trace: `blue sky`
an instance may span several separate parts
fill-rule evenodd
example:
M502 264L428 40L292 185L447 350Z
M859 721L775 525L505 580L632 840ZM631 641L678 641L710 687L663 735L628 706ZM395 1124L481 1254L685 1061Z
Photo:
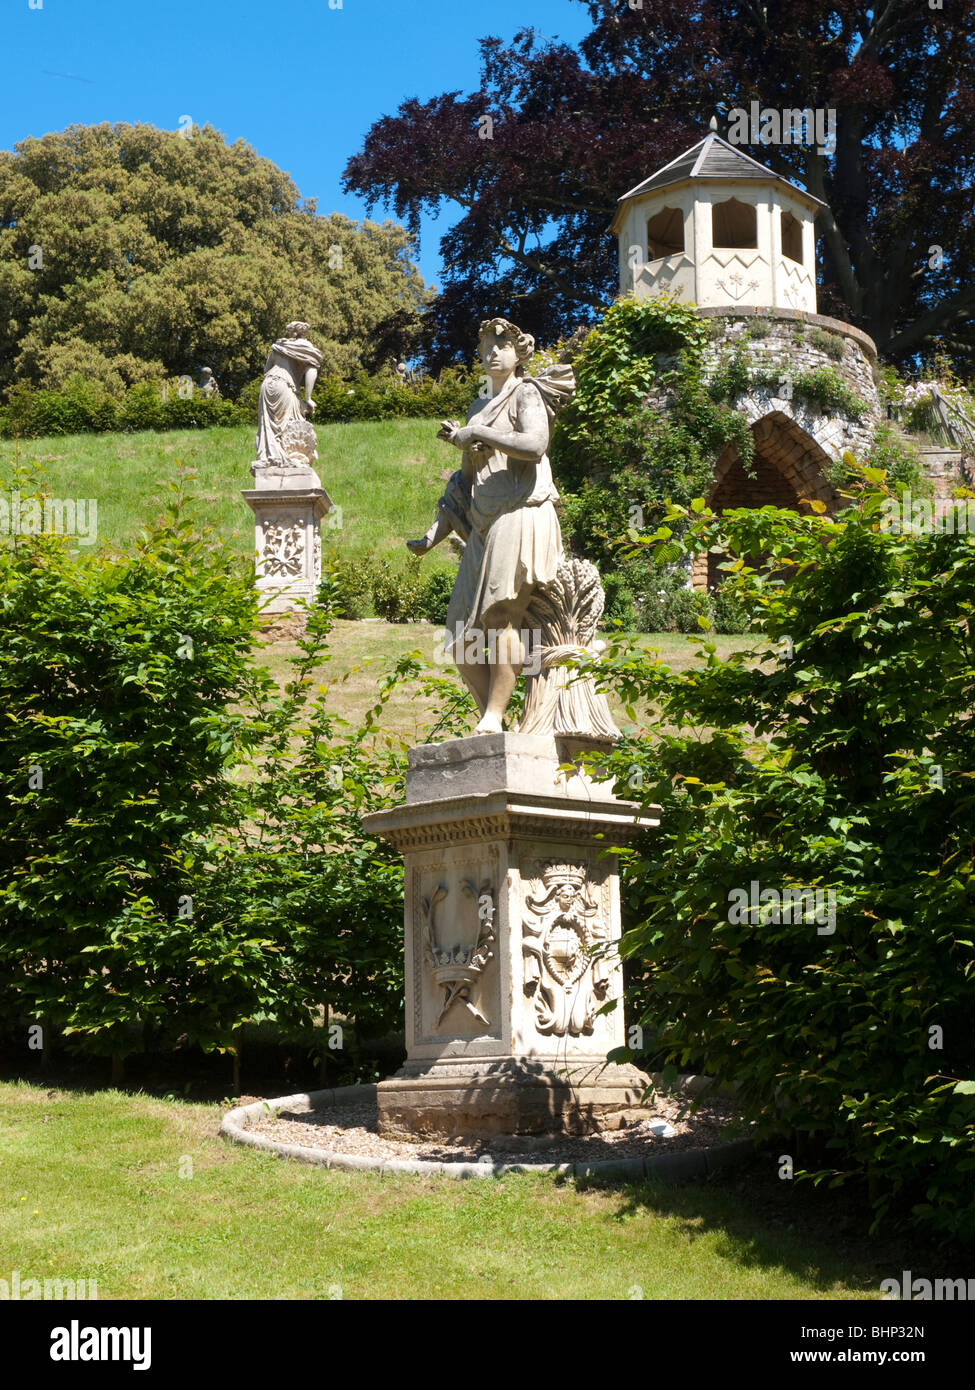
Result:
M290 174L304 197L317 197L319 213L338 211L359 220L366 214L362 203L341 193L339 178L347 158L358 150L371 123L409 97L428 98L448 90L474 88L479 73L477 40L492 34L509 40L518 29L532 24L540 34L576 42L589 30L588 9L575 0L370 0L342 0L342 9L329 9L329 0L305 0L291 5L252 0L42 0L42 8L30 9L29 0L4 0L0 9L0 50L3 54L3 86L0 98L0 148L10 149L21 139L78 123L141 122L176 131L183 116L216 126L230 140L241 138ZM440 283L439 236L453 218L449 215L423 223L419 262L426 280Z

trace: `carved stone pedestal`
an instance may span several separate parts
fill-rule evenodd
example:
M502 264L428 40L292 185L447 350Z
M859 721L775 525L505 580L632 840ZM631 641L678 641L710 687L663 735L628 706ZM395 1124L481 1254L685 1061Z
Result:
M558 770L567 753L551 736L488 734L410 750L406 805L365 817L366 827L403 851L406 863L406 1036L408 1060L395 1077L378 1085L380 1128L387 1134L581 1133L597 1129L639 1103L648 1079L632 1066L606 1065L606 1053L626 1042L622 1004L603 1014L602 1006L621 997L621 973L614 947L621 932L617 857L599 852L659 820L636 820L637 806L615 798L607 784Z
M254 513L257 588L271 597L261 610L270 614L291 611L301 602L313 602L321 579L321 524L333 505L316 472L310 467L276 468L253 464L256 489L243 491L242 495Z

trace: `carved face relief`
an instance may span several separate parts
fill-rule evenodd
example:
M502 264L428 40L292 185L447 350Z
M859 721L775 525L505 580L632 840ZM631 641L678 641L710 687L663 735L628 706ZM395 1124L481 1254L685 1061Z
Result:
M536 1029L543 1034L579 1036L593 1034L596 1009L608 992L609 979L606 961L595 954L596 948L607 939L607 929L600 919L600 910L588 878L587 865L538 861L525 898L526 909L522 927L526 995L534 999Z

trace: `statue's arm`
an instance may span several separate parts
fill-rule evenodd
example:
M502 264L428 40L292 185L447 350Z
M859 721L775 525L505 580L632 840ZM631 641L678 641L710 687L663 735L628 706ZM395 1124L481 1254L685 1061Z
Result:
M548 413L538 390L529 382L518 388L515 431L498 430L488 426L473 425L468 427L469 441L482 443L499 450L514 459L521 461L538 461L548 448L550 433Z
M312 394L318 375L318 369L312 366L307 368L304 377L304 389L305 401L312 413L316 409L312 399Z

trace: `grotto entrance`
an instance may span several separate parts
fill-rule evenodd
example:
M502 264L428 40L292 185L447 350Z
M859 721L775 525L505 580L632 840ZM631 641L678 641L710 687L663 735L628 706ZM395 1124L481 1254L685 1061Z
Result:
M712 509L719 512L741 507L754 508L771 506L809 513L811 501L821 501L830 513L836 510L839 499L827 476L831 458L813 437L782 411L774 411L757 420L751 428L756 455L747 472L736 445L730 444L723 450L715 465L714 481L707 500ZM723 557L709 554L695 558L691 584L697 589L714 588L721 582L724 572L717 568Z

